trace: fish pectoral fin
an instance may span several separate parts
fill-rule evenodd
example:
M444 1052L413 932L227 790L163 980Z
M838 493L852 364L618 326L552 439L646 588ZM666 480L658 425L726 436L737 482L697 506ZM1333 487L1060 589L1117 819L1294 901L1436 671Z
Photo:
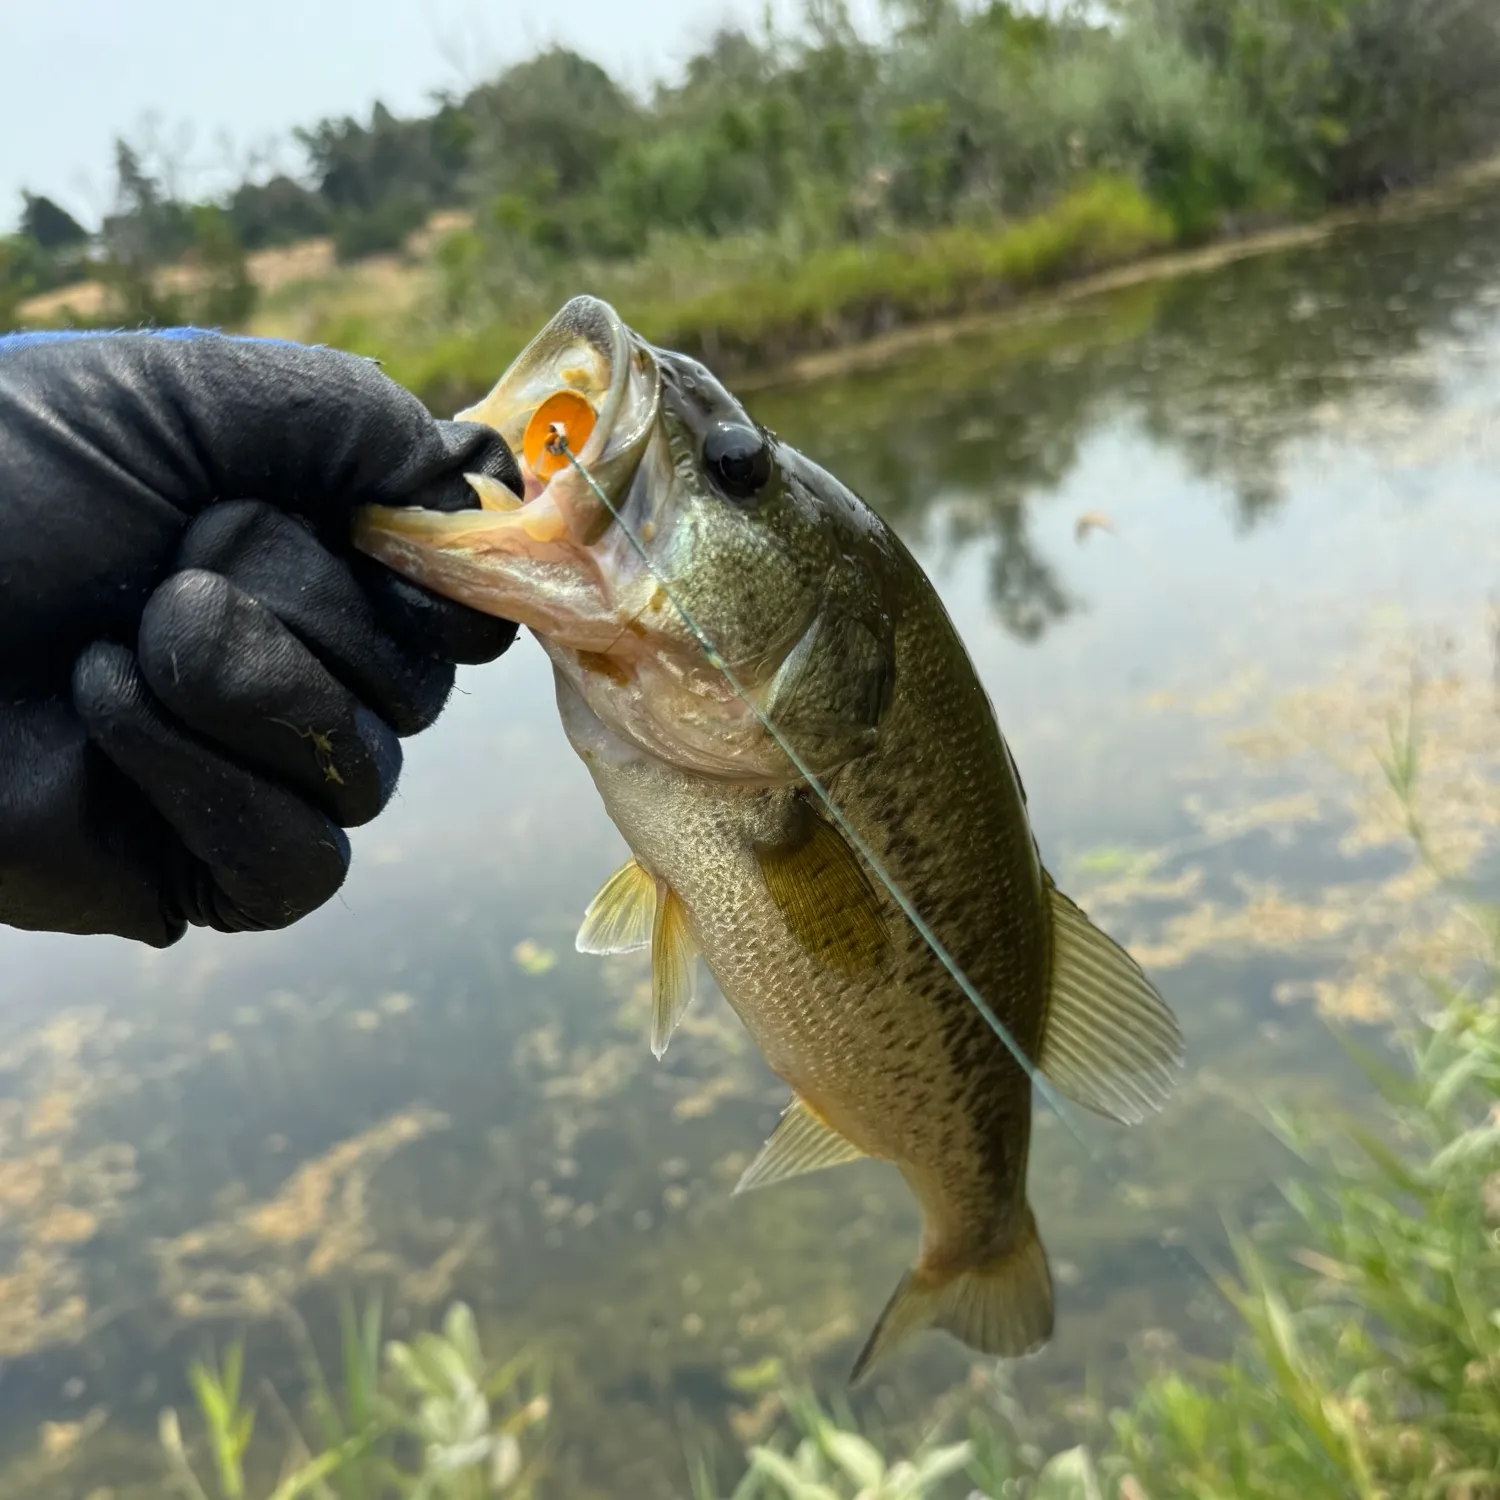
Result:
M652 1005L651 1050L658 1060L664 1055L671 1037L694 995L697 950L688 923L686 911L680 899L667 885L659 884L651 940L652 976Z
M794 1096L777 1127L736 1184L734 1195L862 1158L867 1154L825 1123L801 1097Z
M1036 1351L1050 1339L1053 1326L1053 1291L1049 1265L1029 1208L1023 1226L1002 1255L989 1263L939 1279L926 1277L919 1266L904 1275L871 1333L851 1372L850 1384L857 1383L894 1352L899 1345L925 1328L940 1328L980 1353L1013 1359Z
M784 844L754 851L768 891L800 947L813 961L851 974L867 973L880 967L889 952L889 937L876 893L853 851L837 831L809 809L805 809L792 838Z
M577 952L595 955L611 955L636 951L650 944L657 905L657 882L633 857L608 879L590 903L575 941Z
M1053 954L1048 1004L1037 1067L1064 1094L1085 1107L1130 1125L1161 1108L1171 1091L1184 1057L1183 1037L1175 1017L1135 961L1048 880Z

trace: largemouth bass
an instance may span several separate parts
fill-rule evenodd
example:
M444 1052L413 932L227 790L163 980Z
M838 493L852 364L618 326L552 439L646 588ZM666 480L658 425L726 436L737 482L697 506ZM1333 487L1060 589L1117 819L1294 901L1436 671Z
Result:
M844 485L759 426L700 362L648 345L603 302L581 297L567 304L466 418L492 425L524 459L524 496L476 475L481 510L457 514L370 508L357 520L356 544L400 573L446 596L530 627L551 657L562 724L634 857L608 880L586 913L577 946L598 954L650 947L653 979L652 1050L661 1055L691 995L699 955L793 1099L739 1187L755 1187L864 1156L895 1163L924 1212L921 1247L854 1364L855 1380L917 1330L936 1326L986 1355L1019 1356L1045 1344L1054 1325L1051 1276L1026 1191L1034 1067L1074 1101L1126 1123L1138 1121L1165 1101L1183 1053L1178 1025L1137 964L1054 886L1040 860L1018 771L962 643L928 579L897 537ZM872 854L996 1015L1028 1062L1023 1068L855 847ZM767 719L841 811L853 843L767 726Z

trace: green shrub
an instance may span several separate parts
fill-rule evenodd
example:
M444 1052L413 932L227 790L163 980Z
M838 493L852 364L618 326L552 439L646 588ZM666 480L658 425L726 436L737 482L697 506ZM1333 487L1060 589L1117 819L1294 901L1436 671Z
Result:
M1237 1357L1194 1384L1175 1376L1149 1384L1139 1406L1118 1421L1121 1452L1151 1495L1255 1495L1270 1500L1299 1500L1312 1495L1492 1498L1500 1494L1500 997L1488 986L1436 996L1437 1012L1408 1038L1405 1068L1364 1059L1386 1105L1383 1129L1319 1118L1286 1120L1282 1133L1308 1164L1308 1176L1288 1191L1295 1218L1276 1262L1243 1239L1239 1241L1240 1280L1225 1287L1247 1330Z
M1428 173L1500 140L1500 7L1472 0L1151 0L1131 24L1174 34L1241 93L1283 169L1319 202L1369 196Z
M409 235L425 222L428 210L413 198L391 198L382 200L369 208L352 208L338 212L332 220L335 256L343 263L379 254L400 251Z
M482 1500L503 1496L523 1500L531 1493L537 1469L535 1439L548 1407L525 1360L497 1365L483 1352L472 1312L461 1302L450 1306L440 1332L424 1332L410 1343L383 1341L380 1303L372 1301L359 1313L347 1302L341 1310L339 1387L332 1385L301 1323L292 1317L311 1394L305 1433L295 1425L276 1480L256 1485L251 1459L258 1414L243 1393L243 1344L232 1342L221 1360L195 1361L188 1371L202 1434L185 1435L176 1410L161 1413L160 1440L171 1475L187 1500L302 1500Z

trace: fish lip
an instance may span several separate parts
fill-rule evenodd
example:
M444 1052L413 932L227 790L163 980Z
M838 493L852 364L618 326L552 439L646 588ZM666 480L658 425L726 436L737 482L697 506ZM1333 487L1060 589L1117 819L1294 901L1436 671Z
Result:
M482 597L485 571L495 575L495 611L513 618L517 589L502 577L528 549L555 564L566 560L601 583L597 546L614 524L627 501L661 411L661 376L653 348L633 333L610 305L597 297L571 298L533 338L484 397L455 418L493 429L517 459L526 493L510 508L495 481L472 476L484 508L454 511L366 504L354 516L353 545L409 578L447 593L458 587L466 604ZM567 388L583 394L598 416L577 455L547 480L528 471L522 449L527 424L540 403Z
M458 413L458 420L480 423L496 431L518 459L527 495L510 507L496 481L471 476L484 508L450 512L411 507L365 506L356 513L351 534L356 549L445 596L541 630L555 628L560 617L547 600L527 595L564 570L587 590L591 641L611 592L600 545L626 505L637 505L632 488L661 413L661 374L653 348L632 332L609 304L589 295L572 298L537 334L482 400ZM525 467L523 438L527 424L541 402L565 388L584 393L597 413L595 424L575 459L544 482Z
M354 547L410 581L474 610L512 621L573 650L604 652L614 645L628 626L621 623L616 600L592 550L575 546L560 515L553 507L531 513L531 507L503 513L481 510L455 512L369 506L356 513L353 529Z
M552 510L561 517L573 542L581 548L595 544L616 518L657 421L661 404L661 376L654 349L626 326L614 308L602 299L582 294L569 300L532 339L482 399L458 412L453 420L488 426L500 436L519 464L524 486L522 509ZM583 394L597 413L594 427L571 463L545 481L527 471L523 450L527 421L544 400L567 388ZM475 530L473 510L456 514L467 519L457 526L430 525L420 528L433 545L443 545L442 538L466 536ZM361 530L368 538L378 527L397 527L397 509L435 517L419 507L377 507ZM512 525L508 511L493 523ZM413 538L416 530L402 525L402 531Z
M531 341L483 399L456 414L456 420L480 423L497 431L522 466L530 504L549 499L563 517L572 540L582 548L597 542L613 523L660 410L660 374L653 349L630 330L610 303L587 294L571 298ZM537 479L524 471L523 440L530 416L545 398L569 388L582 392L596 411L595 425L575 459L534 492Z

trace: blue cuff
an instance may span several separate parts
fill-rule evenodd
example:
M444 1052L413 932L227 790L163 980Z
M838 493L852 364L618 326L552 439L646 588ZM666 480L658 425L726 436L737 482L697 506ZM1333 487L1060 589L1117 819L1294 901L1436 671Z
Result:
M283 346L292 344L289 340L222 334L216 330L184 327L165 329L72 330L43 330L0 335L0 358L26 348L94 339L133 336L146 336L174 342L185 342L206 339L224 339L231 342Z

